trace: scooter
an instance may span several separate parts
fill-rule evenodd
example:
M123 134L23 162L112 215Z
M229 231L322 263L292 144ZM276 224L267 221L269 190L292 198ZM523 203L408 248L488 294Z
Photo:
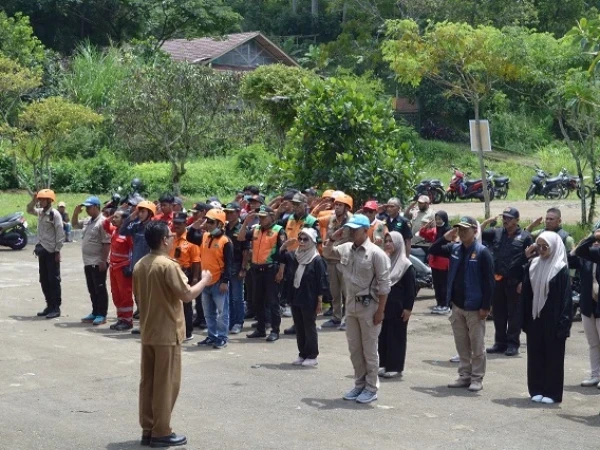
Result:
M576 192L578 197L581 199L581 179L577 176L573 176L569 174L566 168L562 168L560 172L559 171L559 176L563 178L563 188L565 192L564 198L567 198L572 191ZM585 185L583 186L585 199L591 197L592 190L589 186ZM584 176L584 180L585 179L590 177Z
M483 202L484 201L483 188L483 183L481 179L469 180L465 177L471 174L470 172L464 173L455 167L450 167L453 171L453 175L445 196L445 200L449 203L458 199L478 199ZM487 186L490 200L493 200L495 196L495 192L490 179L488 179Z
M18 212L0 218L0 246L8 247L14 250L21 250L26 246L28 241L27 228L28 225L22 212Z
M444 187L442 182L438 179L430 179L426 180L422 180L418 185L413 187L415 194L412 200L417 200L419 196L423 195L427 195L430 199L432 204L438 204L444 201L445 193Z
M491 180L496 198L501 199L506 199L509 190L510 178L501 174L497 174L490 170L486 170L488 180Z
M535 170L536 174L531 181L531 185L526 194L526 200L529 200L539 195L549 199L559 199L564 197L565 191L563 184L564 176L559 176L552 178L547 178L550 174L536 166Z

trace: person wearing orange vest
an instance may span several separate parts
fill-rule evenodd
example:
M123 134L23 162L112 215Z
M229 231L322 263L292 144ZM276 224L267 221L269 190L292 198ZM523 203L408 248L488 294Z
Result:
M233 245L224 230L226 219L225 212L221 209L213 208L206 213L205 228L206 232L203 234L200 254L202 269L210 271L212 278L211 284L202 292L202 305L207 325L208 337L197 345L206 346L212 345L214 349L221 349L227 346L229 326L229 282L233 276L232 272L233 262Z
M376 218L379 207L377 202L373 200L366 202L362 209L363 214L371 221L371 225L368 231L368 236L371 241L372 242L383 250L384 248L384 240L388 230L385 222Z
M164 221L168 224L170 229L174 228L173 227L173 205L175 202L175 198L172 194L166 193L161 196L159 200L160 209L160 213L156 214L153 218L153 220L159 220Z
M200 279L200 247L188 241L187 236L188 232L186 227L187 219L187 214L184 212L176 212L173 217L173 230L175 234L174 243L169 252L170 257L178 262L182 270L188 279L188 284L192 286L198 283ZM185 321L186 335L184 341L190 341L193 337L193 310L192 303L183 303L183 308Z
M126 331L133 329L133 314L134 308L133 293L132 272L130 268L131 256L133 245L133 240L130 236L126 236L121 233L120 229L124 222L129 216L128 210L119 209L108 219L104 221L102 225L104 229L111 237L111 242L109 260L109 270L112 299L116 309L118 321L110 326L110 329L118 331Z
M285 264L281 263L280 249L286 238L285 230L279 225L275 224L274 212L272 208L262 205L257 213L250 213L246 219L242 228L245 232L248 223L253 220L256 214L259 218L259 225L252 230L246 233L247 239L253 242L251 270L253 282L253 295L254 309L257 320L257 327L255 331L247 335L248 338L262 338L266 337L268 342L276 342L279 338L281 319L280 307L278 301L278 284L284 279ZM270 309L271 319L271 333L266 336L266 307Z

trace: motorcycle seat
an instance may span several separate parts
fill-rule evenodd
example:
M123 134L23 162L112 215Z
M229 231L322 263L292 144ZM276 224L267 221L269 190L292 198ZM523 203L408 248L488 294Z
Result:
M18 213L14 213L1 217L0 218L0 224L3 223L13 222L17 220L20 216L22 214Z
M498 177L494 178L494 181L497 182L504 183L509 181L509 177L505 176L501 176L503 177Z
M478 183L481 183L481 180L468 180L470 181L466 181L465 184L467 186L471 186Z

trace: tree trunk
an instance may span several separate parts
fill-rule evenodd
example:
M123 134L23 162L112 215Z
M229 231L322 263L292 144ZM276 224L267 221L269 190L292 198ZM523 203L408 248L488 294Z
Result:
M298 0L292 0L292 12L293 14L297 14L298 4Z
M177 162L172 161L171 166L172 170L171 171L171 178L173 194L177 196L181 195L181 191L180 182L182 174L178 165Z
M312 0L311 3L311 15L314 17L312 18L317 18L319 14L319 0Z
M347 19L348 5L346 1L343 3L342 10L342 23L346 23Z
M581 162L580 156L577 151L573 142L567 132L565 127L562 115L558 114L557 119L561 132L566 143L576 164L578 172L578 176L581 178L581 182L583 186L583 178ZM586 209L587 209L585 196L581 194L581 225L587 224L587 220ZM592 193L592 201L595 201L594 190ZM592 172L595 173L595 167L592 167Z
M485 207L485 219L488 219L490 216L490 200L488 188L487 177L485 165L484 156L482 145L482 138L480 128L480 100L476 99L473 104L474 108L475 117L476 139L478 150L478 156L482 180L482 184Z

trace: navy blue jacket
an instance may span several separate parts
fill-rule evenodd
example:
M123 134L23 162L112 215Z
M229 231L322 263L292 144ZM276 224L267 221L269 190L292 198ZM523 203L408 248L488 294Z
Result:
M579 307L582 315L587 317L600 318L600 302L594 302L592 295L593 276L596 280L600 280L599 274L600 266L600 247L591 247L595 241L594 237L590 236L581 242L575 251L576 256L580 258L578 267L574 267L570 264L570 268L578 268L580 272L581 287ZM596 273L593 273L593 264L597 263L597 268Z

